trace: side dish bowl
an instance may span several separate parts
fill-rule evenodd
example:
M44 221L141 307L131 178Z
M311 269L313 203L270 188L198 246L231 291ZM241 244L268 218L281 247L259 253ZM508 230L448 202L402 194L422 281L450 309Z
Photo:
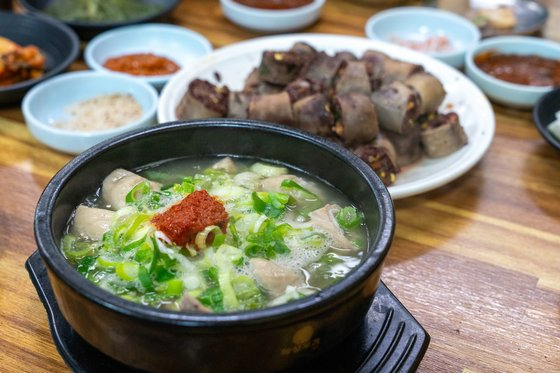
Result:
M44 75L37 79L28 80L5 86L0 86L0 105L18 102L31 87L67 69L72 62L79 56L79 41L77 36L71 29L60 22L38 15L24 15L0 11L0 35L22 46L31 45L36 45L46 58Z
M84 52L84 57L87 64L91 69L109 73L130 76L148 82L158 89L162 87L174 74L147 76L135 76L110 70L103 66L107 59L135 53L151 53L171 60L181 67L187 67L197 59L211 52L212 47L209 41L200 34L183 27L163 24L146 24L125 27L108 31L97 36L89 42Z
M156 11L144 16L124 21L115 21L95 22L60 20L75 30L81 39L88 40L100 33L113 28L135 24L154 21L167 15L179 4L179 0L140 0L139 2L149 5L154 5L158 7ZM46 8L53 0L20 0L19 3L23 9L29 12L45 14Z
M29 91L24 98L22 105L22 109L25 121L33 136L46 145L60 151L75 154L79 153L104 140L131 130L151 125L156 123L156 113L158 97L156 90L147 83L128 77L89 71L83 71L64 74L39 84ZM142 108L142 114L139 119L116 128L101 131L83 132L57 128L52 125L58 121L69 117L65 111L71 105L94 97L114 93L131 94Z
M466 73L484 92L490 99L503 105L519 108L529 108L533 107L540 97L552 90L552 86L532 86L512 83L498 79L488 74L479 68L475 62L475 57L481 53L487 51L494 51L511 54L522 55L536 55L541 57L560 60L560 44L555 42L534 37L520 36L504 36L490 38L483 41L477 46L468 51L465 57L465 69Z
M232 0L219 0L225 17L234 23L249 30L266 33L278 33L294 31L307 27L317 20L325 3L325 0L313 0L310 4L295 8L283 10L272 10L256 8L240 4Z
M370 38L398 44L399 40L414 42L424 42L429 38L446 38L450 45L450 51L437 51L423 52L456 68L460 68L464 62L464 57L467 50L477 44L480 38L480 32L474 24L465 18L451 12L433 8L419 7L399 7L381 12L376 14L368 20L365 26L365 34Z
M331 349L360 324L371 305L381 275L382 265L391 244L395 222L391 198L381 181L367 165L345 149L326 140L286 127L250 121L213 119L187 122L173 122L123 135L97 145L81 154L61 169L48 184L39 201L35 214L35 238L42 257L46 264L53 289L63 315L79 335L100 351L131 366L151 371L183 371L195 369L201 372L241 371L246 372L278 371L319 355ZM338 283L316 294L282 305L255 311L209 314L175 312L152 308L116 297L85 279L67 262L58 246L67 222L75 206L97 189L106 175L117 167L134 170L147 164L179 157L201 157L210 155L225 155L251 157L287 164L319 177L340 190L364 213L367 233L367 249L359 265Z
M541 97L533 109L533 119L537 129L545 140L551 145L560 151L560 138L555 137L550 131L548 127L553 121L557 119L556 113L560 112L560 88L556 88Z

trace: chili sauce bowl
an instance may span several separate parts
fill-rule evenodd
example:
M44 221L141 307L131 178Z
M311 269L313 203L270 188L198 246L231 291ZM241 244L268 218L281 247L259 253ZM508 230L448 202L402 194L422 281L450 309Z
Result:
M383 264L393 237L395 222L391 198L386 188L371 168L349 151L332 142L288 127L244 120L211 119L186 122L172 122L122 135L94 146L73 159L56 174L42 193L35 212L34 231L39 251L46 265L55 297L63 315L75 331L94 347L113 358L131 366L149 371L246 372L279 371L313 359L331 350L362 323L371 304L380 279ZM315 294L281 305L258 310L227 313L211 313L179 312L153 308L121 298L97 286L80 275L61 253L60 244L68 220L75 206L97 190L105 176L118 167L133 170L148 164L181 157L205 157L218 155L241 156L283 163L320 178L346 195L352 204L363 212L367 236L366 249L358 265L337 283Z
M278 10L262 9L248 6L238 3L233 0L220 0L221 7L225 17L235 24L249 30L264 33L279 33L295 31L302 29L314 23L320 16L325 0L313 0L310 4L295 8Z
M477 46L468 51L465 57L465 69L466 73L483 91L492 101L508 106L523 109L527 109L532 108L539 99L546 93L552 90L552 86L533 86L511 83L494 77L480 69L475 62L475 57L483 52L492 51L503 53L521 55L536 55L541 57L560 60L560 44L555 42L534 37L522 36L501 36L486 39Z
M29 91L23 99L22 108L25 121L32 135L39 141L52 148L66 153L77 154L102 141L131 130L156 124L156 112L158 97L156 90L148 84L139 80L124 76L111 75L98 72L82 71L63 74L37 85ZM142 108L142 114L140 118L127 124L111 129L99 131L84 132L58 128L53 125L60 120L68 119L67 108L74 104L97 96L115 93L131 94Z
M394 43L399 45L398 40L421 42L434 37L446 37L451 47L449 51L427 52L420 51L444 62L456 68L463 66L466 51L478 43L480 39L480 31L474 24L465 18L448 11L423 7L399 7L377 13L368 20L365 26L365 32L368 38Z
M145 24L125 27L108 31L97 36L89 42L84 52L84 58L87 64L91 69L108 73L130 76L136 79L145 81L159 90L175 73L162 75L144 76L132 75L107 69L104 64L109 58L138 53L151 53L168 59L176 63L180 68L187 67L197 59L211 52L212 47L209 41L200 34L180 26L161 24Z

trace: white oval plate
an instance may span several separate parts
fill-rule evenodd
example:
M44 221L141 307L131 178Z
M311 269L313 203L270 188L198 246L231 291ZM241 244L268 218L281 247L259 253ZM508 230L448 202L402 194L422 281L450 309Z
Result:
M266 50L287 50L297 41L305 41L317 49L332 54L338 51L347 50L359 56L367 49L379 50L395 58L421 64L430 72L441 80L448 94L441 106L443 112L456 111L468 136L468 144L458 151L448 156L435 159L424 158L418 162L403 169L397 176L396 182L388 188L393 200L422 193L439 187L461 176L478 162L490 146L495 131L495 120L492 108L486 97L470 80L457 70L428 56L385 42L357 37L325 34L291 34L258 38L234 44L221 48L199 60L173 77L163 89L158 106L158 119L160 123L177 120L175 109L186 90L190 81L197 78L216 82L215 72L221 76L221 83L233 90L241 90L246 77L253 68L259 65L262 52Z

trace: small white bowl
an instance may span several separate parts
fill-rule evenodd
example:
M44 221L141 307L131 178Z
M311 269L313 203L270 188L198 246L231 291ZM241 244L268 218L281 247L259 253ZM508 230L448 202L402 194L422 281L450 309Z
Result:
M288 32L298 30L310 25L319 18L322 8L325 4L325 0L313 0L313 2L307 5L295 8L283 10L274 10L262 9L246 6L238 3L232 0L220 0L221 5L224 15L232 22L240 26L253 31L268 33L275 33Z
M464 57L467 50L477 44L480 39L480 31L474 24L465 18L450 12L433 8L421 7L399 7L377 13L366 22L365 33L370 38L397 44L393 38L399 38L405 40L421 40L428 37L445 36L450 42L453 49L445 52L422 52L440 60L456 68L460 68L464 62Z
M90 71L82 71L63 74L38 84L27 93L23 100L22 109L25 121L30 131L35 138L50 147L66 153L77 154L102 141L128 131L155 124L158 95L155 88L143 81L129 77ZM141 106L143 113L140 119L110 130L86 132L71 131L54 127L53 124L60 120L69 117L65 111L71 105L97 96L115 93L131 94Z
M158 24L154 23L123 27L104 32L90 41L85 49L84 56L87 65L94 70L133 77L148 82L159 90L174 74L150 76L138 76L109 70L103 66L107 59L134 53L152 53L170 59L182 68L187 67L196 60L212 51L212 47L209 41L200 34L183 27L165 24Z
M475 57L482 52L492 50L503 53L522 55L537 55L546 58L560 60L560 44L552 41L534 37L522 36L501 36L486 39L477 46L468 51L465 57L465 71L469 78L480 87L491 100L511 107L527 109L533 107L538 100L546 93L552 90L553 86L532 86L512 83L498 79L488 74L479 68L474 61Z

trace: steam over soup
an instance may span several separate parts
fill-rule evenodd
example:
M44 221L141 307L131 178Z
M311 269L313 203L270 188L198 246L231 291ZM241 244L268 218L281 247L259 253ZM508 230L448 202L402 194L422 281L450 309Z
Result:
M86 278L107 291L126 299L155 307L181 311L222 312L258 309L281 304L315 293L343 278L360 260L367 242L362 213L352 206L347 198L334 188L315 178L280 165L226 157L200 160L181 159L148 166L137 174L119 168L107 176L96 194L87 198L74 212L62 241L62 251L70 263Z

